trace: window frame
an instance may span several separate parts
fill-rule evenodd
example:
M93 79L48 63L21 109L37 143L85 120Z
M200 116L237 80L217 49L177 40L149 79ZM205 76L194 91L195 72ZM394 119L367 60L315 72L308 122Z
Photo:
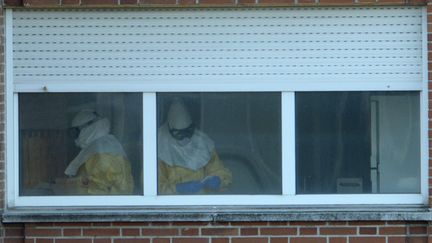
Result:
M398 204L411 205L426 205L428 201L428 103L427 16L426 9L422 7L422 71L423 77L421 83L384 81L371 83L350 83L339 81L320 83L312 83L273 81L266 83L255 79L233 81L209 79L205 83L198 81L179 81L182 85L159 81L140 83L131 82L119 84L112 82L105 83L101 87L98 82L88 83L84 81L71 84L62 82L54 83L40 81L32 84L13 83L13 74L12 9L7 9L5 15L5 53L6 113L5 119L6 131L6 190L8 207L51 207L56 206L65 207L142 206L190 206L194 205L207 206L248 206L253 205L280 206L333 205L337 204L344 205L382 205ZM143 156L144 179L143 183L144 195L116 196L19 196L19 188L18 103L18 94L28 92L143 92ZM282 195L203 195L195 196L187 195L157 196L157 161L156 140L157 136L156 119L156 92L265 92L268 91L281 92L282 141L282 170L287 172L282 174ZM301 195L295 193L295 91L418 91L420 95L420 133L421 137L420 162L420 177L421 193L411 194L325 194Z

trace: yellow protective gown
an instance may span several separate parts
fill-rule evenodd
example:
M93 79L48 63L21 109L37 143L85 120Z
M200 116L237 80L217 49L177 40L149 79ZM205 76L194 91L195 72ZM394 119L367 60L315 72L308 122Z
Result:
M211 157L208 163L203 167L197 170L193 170L186 168L178 166L171 166L167 164L161 160L158 161L158 194L176 194L176 184L191 181L197 180L199 181L203 179L208 176L219 176L221 180L221 187L220 192L227 188L226 187L230 185L232 181L232 176L230 171L223 164L216 152L213 150ZM203 191L202 193L210 193L207 191Z
M77 179L78 187L77 194L104 195L113 194L111 195L132 194L133 190L133 178L131 172L131 166L129 161L122 156L105 153L98 153L92 155L79 169L77 174L78 180Z

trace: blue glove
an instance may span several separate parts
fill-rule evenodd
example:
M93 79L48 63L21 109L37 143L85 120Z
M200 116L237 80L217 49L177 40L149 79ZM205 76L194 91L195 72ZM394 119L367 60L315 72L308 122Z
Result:
M176 184L176 191L180 194L193 194L197 193L202 190L204 184L199 181L187 181L189 182L180 183Z
M217 190L219 189L221 184L221 180L219 176L209 176L211 177L207 177L203 182L205 188L211 190Z

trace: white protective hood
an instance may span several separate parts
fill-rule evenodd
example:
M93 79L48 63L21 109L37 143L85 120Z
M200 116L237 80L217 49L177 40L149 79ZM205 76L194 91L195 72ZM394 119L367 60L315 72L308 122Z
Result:
M66 169L64 173L69 176L75 176L82 165L93 155L99 153L106 153L114 155L119 155L125 157L127 157L121 145L118 141L114 136L109 134L110 126L109 119L103 118L82 129L78 137L75 142L77 146L81 147L82 149L78 155L73 159Z
M186 168L193 170L197 170L203 167L208 163L211 158L214 147L214 142L205 134L197 129L195 130L193 135L188 143L182 146L177 140L172 137L169 131L167 123L166 123L159 128L158 139L158 158L166 163L171 166L178 166Z

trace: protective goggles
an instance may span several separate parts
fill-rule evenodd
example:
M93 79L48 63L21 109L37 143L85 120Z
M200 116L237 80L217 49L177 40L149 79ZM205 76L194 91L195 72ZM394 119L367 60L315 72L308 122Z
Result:
M78 138L79 135L81 131L85 128L89 126L95 122L101 119L101 117L97 116L95 118L81 125L76 127L72 127L68 129L68 135L73 138L75 139Z
M195 124L192 123L191 125L186 128L182 129L179 129L169 128L169 133L170 131L171 136L178 140L182 140L185 138L191 138L194 132L195 128Z

